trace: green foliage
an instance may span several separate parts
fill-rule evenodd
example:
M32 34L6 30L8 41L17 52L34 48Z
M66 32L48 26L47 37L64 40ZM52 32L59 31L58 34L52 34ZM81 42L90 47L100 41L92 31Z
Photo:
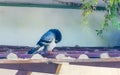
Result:
M84 19L84 24L88 24L88 15L91 14L92 14L93 10L97 9L95 7L95 6L98 2L98 0L82 0L83 4L84 4L81 9L83 10L82 16L83 14L84 18L83 21Z
M92 0L86 1L88 0L82 0L83 4L84 4L82 8L83 12L82 16L83 14L83 16L87 16L93 12L94 9L95 11L95 7L93 6L97 5L98 0Z
M100 37L103 32L103 29L100 30L96 30L98 36L99 35L100 35Z
M108 27L111 23L112 25L117 27L119 30L119 21L117 20L118 16L117 18L118 14L117 13L118 6L118 2L119 4L118 0L110 0L109 4L108 2L107 4L106 11L107 11L105 16L104 25L103 23L103 28L108 28Z
M104 17L105 18L101 29L96 30L97 34L98 35L102 35L103 32L108 29L109 25L110 25L113 24L111 25L118 27L116 28L120 29L120 22L117 20L118 16L117 18L118 14L118 10L119 12L120 10L117 9L120 8L120 0L104 0L106 3L106 13ZM82 0L83 4L84 4L82 8L83 9L83 13L81 14L85 17L84 20L85 22L86 20L85 19L87 19L88 15L92 13L93 11L94 9L95 11L95 7L98 3L98 0Z
M120 0L117 1L120 3Z
M110 0L110 5L112 6L114 2L114 0Z

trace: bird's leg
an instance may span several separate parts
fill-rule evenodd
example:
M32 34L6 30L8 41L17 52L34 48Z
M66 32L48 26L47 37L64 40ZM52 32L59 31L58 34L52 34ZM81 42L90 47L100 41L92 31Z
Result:
M52 51L48 51L44 52L46 51L42 51L38 54L40 54L44 57L48 57L49 55L53 55L56 54Z

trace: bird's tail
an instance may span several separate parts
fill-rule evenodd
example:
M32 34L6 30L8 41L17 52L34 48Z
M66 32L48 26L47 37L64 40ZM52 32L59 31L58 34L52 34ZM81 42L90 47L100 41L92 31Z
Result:
M35 54L39 48L40 47L36 47L28 51L28 54Z

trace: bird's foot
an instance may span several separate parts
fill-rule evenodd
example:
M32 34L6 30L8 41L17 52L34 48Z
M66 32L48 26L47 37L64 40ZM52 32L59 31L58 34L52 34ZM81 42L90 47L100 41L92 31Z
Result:
M42 52L38 53L40 54L44 57L46 57L56 54L52 51L48 51L46 52Z
M52 51L48 51L47 54L50 55L54 55L54 52Z

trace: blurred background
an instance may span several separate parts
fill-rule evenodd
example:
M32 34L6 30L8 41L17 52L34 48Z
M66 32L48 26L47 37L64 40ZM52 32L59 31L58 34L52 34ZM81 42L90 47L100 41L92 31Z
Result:
M25 7L16 7L4 6L0 6L0 45L6 45L25 46L35 46L37 42L43 34L47 31L52 28L56 28L60 30L62 33L63 38L62 40L57 46L61 47L66 46L77 46L75 45L82 47L104 47L104 46L106 47L119 46L120 44L120 35L119 37L120 32L118 29L112 26L105 32L103 33L103 37L98 37L95 30L100 29L103 22L104 18L105 11L95 11L89 16L88 20L88 24L85 24L83 20L82 11L78 9L65 9L59 8L61 9L53 8L43 8Z

